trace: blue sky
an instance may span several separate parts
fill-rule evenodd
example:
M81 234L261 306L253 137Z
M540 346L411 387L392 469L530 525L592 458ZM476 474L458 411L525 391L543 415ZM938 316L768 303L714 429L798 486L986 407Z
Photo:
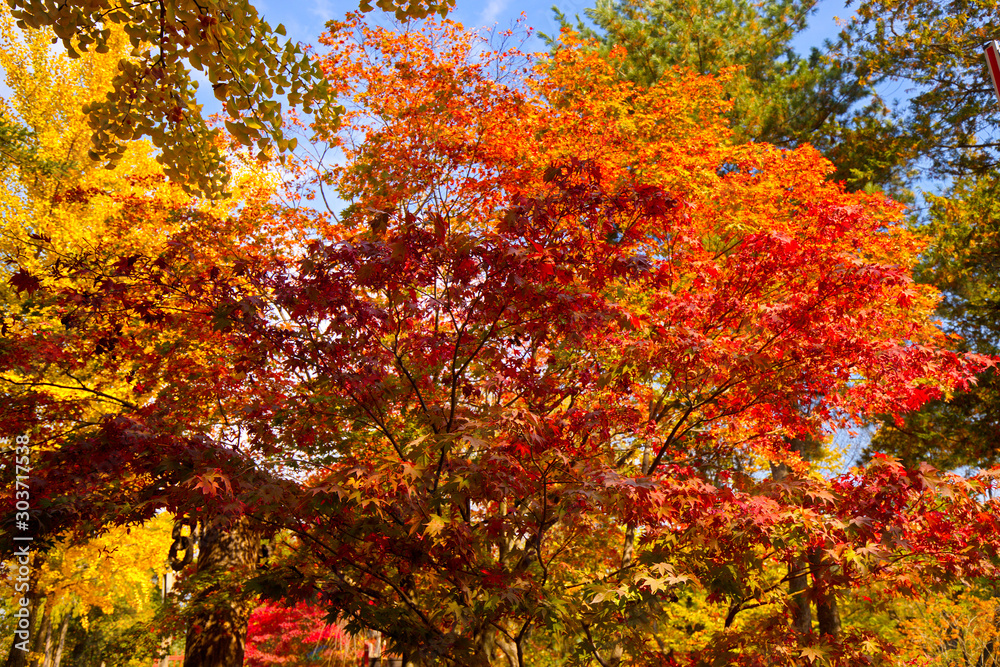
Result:
M538 33L556 35L559 30L551 1L533 2L522 0L458 0L455 8L448 16L469 28L498 26L502 29L512 26L523 14L525 25L534 29L534 35L523 47L526 51L547 50ZM357 10L359 0L251 0L262 16L273 27L283 23L290 39L309 44L317 44L317 38L324 31L326 22L343 18L346 13ZM821 46L824 39L833 38L839 30L835 17L845 18L851 15L851 10L845 7L844 0L819 0L819 7L810 21L809 27L793 41L793 47L805 55L812 46ZM573 21L577 15L583 17L586 9L594 4L594 0L560 0L553 5ZM198 98L204 106L203 113L208 114L220 112L221 107L212 94L206 77L197 77L201 82ZM377 8L368 14L368 20L380 23L391 23L391 18Z
M346 12L357 10L359 0L258 0L254 3L258 10L272 26L278 23L285 24L290 38L309 43L315 43L317 36L322 32L327 21L342 18ZM498 25L502 28L511 26L523 12L529 25L539 31L550 34L558 32L558 25L555 21L551 2L533 3L515 0L458 0L457 5L448 17L463 23L466 27ZM557 4L566 15L582 14L586 8L592 4L589 0L561 0ZM382 12L377 8L368 15L371 20L385 20ZM544 45L540 39L527 46L543 51Z
M327 21L342 18L346 12L357 10L358 0L257 0L254 4L272 26L281 23L287 27L289 38L313 44ZM511 26L523 12L527 25L542 33L553 34L558 33L558 25L555 20L551 2L527 2L523 0L459 0L450 17L463 23L466 27L498 25L502 28ZM820 45L824 38L832 37L838 32L835 16L849 17L852 11L845 7L842 0L820 0L818 10L810 22L810 28L795 41L795 47L805 54L812 45ZM593 4L592 0L559 0L555 5L569 17L584 14L585 9ZM542 41L537 39L525 46L539 50L545 49ZM375 20L380 19L380 10L376 9L368 15Z

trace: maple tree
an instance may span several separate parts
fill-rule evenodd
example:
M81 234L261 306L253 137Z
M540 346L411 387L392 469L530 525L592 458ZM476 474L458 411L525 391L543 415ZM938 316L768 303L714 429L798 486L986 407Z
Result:
M830 81L873 96L869 106L846 113L847 105L828 115L826 124L801 133L795 123L782 123L778 140L813 143L839 167L833 178L845 180L849 187L876 186L905 196L907 188L922 193L926 207L909 213L917 230L931 239L915 278L933 284L945 293L938 312L948 330L964 336L957 349L996 354L994 192L996 101L979 46L993 35L996 8L987 4L864 2L824 58L812 57ZM730 85L741 108L732 117L738 132L761 134L758 109L785 108L789 100L799 100L809 87L786 72L795 61L792 55L773 67L782 40L767 33L788 34L795 21L768 23L769 18L799 7L802 19L808 6L772 2L755 8L732 3L598 2L586 15L605 31L602 43L628 45L629 57L623 75L635 81L655 77L670 65L701 68L736 64L767 76L749 76L750 86ZM961 466L986 467L996 464L997 400L995 371L987 368L972 387L928 402L920 411L886 418L865 453L891 452L913 467L925 460L948 470ZM906 84L913 92L910 99L892 104L880 83ZM956 177L942 192L924 180L931 164L934 175ZM825 104L810 100L806 111L827 112ZM808 603L799 619L804 628L811 626ZM701 30L685 31L677 27L697 21ZM846 104L859 98L841 97Z
M115 230L163 226L164 237L123 254L116 238L103 240L66 263L52 238L27 243L48 262L19 265L12 301L74 314L73 324L29 329L16 317L0 365L25 388L13 426L43 430L60 444L38 457L38 488L49 503L42 534L56 534L75 524L134 521L162 506L192 517L227 515L258 530L289 531L296 548L253 581L252 590L289 601L317 599L349 621L348 630L379 629L408 662L524 665L531 642L546 634L567 649L563 661L602 664L716 661L728 664L873 663L889 649L865 628L847 628L840 637L798 636L787 621L787 566L815 548L814 591L823 596L877 581L889 595L928 582L994 574L996 522L989 474L969 481L884 458L829 481L807 471L786 443L876 412L901 413L968 381L989 360L945 351L947 340L930 319L937 294L909 277L923 243L901 225L901 207L877 194L849 194L827 178L833 167L808 146L790 150L732 140L722 86L712 77L673 73L644 88L618 78L619 49L603 57L568 34L553 56L534 64L500 34L492 44L450 22L432 22L398 33L366 27L355 17L331 27L319 65L344 108L336 124L318 115L316 137L345 151L344 165L314 170L350 204L338 219L274 203L271 187L248 187L237 208L202 211L154 192L112 197ZM81 397L60 401L47 382L48 364L73 370L92 361L100 368L87 378L124 377L133 401L80 428ZM659 619L682 594L718 605L715 626L670 654ZM760 475L769 460L789 468L781 480Z
M308 665L322 659L325 664L356 664L359 659L358 651L352 649L352 643L340 627L327 623L327 611L320 607L301 602L289 607L266 603L256 608L250 618L246 664L250 667L264 667L268 665L283 664L291 666Z
M780 334L816 327L835 335L853 304L872 302L849 289L873 289L873 282L842 282L836 259L812 255L794 268L828 266L847 300L800 301L813 291L760 259L769 247L753 225L779 224L783 238L772 247L786 268L790 252L833 250L811 234L824 226L803 219L802 207L848 200L836 186L825 184L814 152L782 153L727 144L716 88L704 80L672 80L646 93L617 82L598 58L553 66L539 91L555 111L530 116L530 101L513 90L506 100L483 72L508 66L464 62L470 48L460 40L443 53L458 63L448 90L430 49L437 38L366 32L357 43L387 45L352 61L337 50L323 66L341 86L360 80L358 119L377 118L381 126L354 125L363 142L343 144L354 166L340 171L342 191L355 200L342 223L355 240L326 247L318 243L294 272L276 277L272 289L286 318L279 328L246 318L255 347L275 349L289 376L304 375L299 406L281 410L286 436L337 466L315 483L325 498L314 526L301 526L314 550L300 555L337 608L387 633L407 654L434 651L460 661L489 660L496 649L521 663L522 641L534 624L579 637L582 654L608 660L620 648L623 617L641 627L641 608L664 584L706 579L713 597L730 601L732 617L753 600L755 549L744 545L735 575L702 568L705 552L685 562L673 547L640 565L627 535L640 510L625 501L644 479L660 504L704 474L750 454L737 443L780 449L781 435L809 427L799 408L804 395L820 402L813 415L890 406L900 410L935 391L912 376L910 385L879 384L879 394L859 387L866 352L878 358L876 378L884 378L886 344L899 355L949 355L897 341L939 335L913 318L931 295L892 272L911 264L918 244L897 228L877 284L889 315L875 316L872 331L891 337L872 347L833 345L852 360L839 378L818 370L817 350L795 353L792 337L757 338L765 325L729 301L743 290L770 290L769 302L795 311L795 327L779 326ZM730 361L716 386L717 358L677 353L697 345L700 315L727 333L721 354ZM583 547L582 533L620 530L618 546L605 540L584 549L597 572L561 567L564 553ZM794 193L747 221L762 191L804 172L815 174ZM642 227L671 212L674 198L688 197L693 214L660 237ZM653 545L664 523L682 520L660 506L642 525ZM889 206L873 226L854 230L851 243L866 244L894 213ZM727 329L712 319L714 298L737 310ZM732 508L761 494L760 486L744 476ZM697 293L696 305L679 308L673 280ZM849 316L851 342L873 310ZM461 596L440 616L447 590L478 592ZM429 108L462 121L452 129L428 113ZM407 164L405 183L389 166L396 155ZM667 256L660 272L632 262ZM684 276L704 260L719 273ZM644 189L628 178L636 171L660 188ZM867 261L888 247L879 242L861 251ZM522 138L546 136L549 154ZM582 89L604 91L608 100L577 93ZM868 207L887 206L880 198L861 198ZM908 333L897 339L889 332L904 322ZM801 498L788 512L810 512ZM629 651L643 651L636 630ZM457 551L478 565L458 565ZM734 209L743 222L725 224ZM896 475L890 465L872 473Z
M813 47L807 55L797 54L792 42L803 33L818 4L812 0L785 0L757 3L726 0L691 0L684 2L665 2L661 0L599 0L585 12L588 23L577 18L577 30L597 40L603 53L618 45L626 49L619 75L645 86L676 67L704 74L724 74L723 86L734 103L728 115L737 138L766 142L787 148L809 142L838 167L832 177L845 182L849 189L880 188L904 197L911 157L904 131L876 90L885 77L875 72L867 59L845 57L845 33L832 34L821 47ZM570 25L566 17L557 11L557 17L564 27Z

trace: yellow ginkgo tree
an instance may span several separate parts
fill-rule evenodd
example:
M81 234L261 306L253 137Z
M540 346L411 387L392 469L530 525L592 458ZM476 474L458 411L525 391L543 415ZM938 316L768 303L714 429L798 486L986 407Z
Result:
M18 29L7 11L0 11L0 63L8 90L0 101L0 277L0 326L6 339L27 341L26 345L6 346L0 379L6 407L2 435L31 432L33 458L58 450L69 439L103 423L109 416L138 410L156 396L170 396L175 414L189 416L176 430L220 439L234 408L211 391L202 396L185 391L182 382L148 382L117 362L126 348L136 364L153 363L169 355L177 360L177 370L162 376L179 378L207 367L224 367L237 374L218 333L209 325L200 335L186 335L140 313L109 312L104 319L87 316L85 305L107 297L129 282L130 258L151 257L167 265L181 238L196 237L208 251L197 267L171 263L169 271L232 271L225 253L236 241L257 248L263 257L279 257L305 236L296 211L288 208L282 216L267 216L279 177L265 166L219 139L235 197L222 203L196 199L168 180L157 160L157 149L147 141L128 141L113 171L90 159L90 132L82 107L107 96L121 58L129 58L126 38L111 28L107 52L87 53L75 60L51 48L51 31ZM31 596L37 603L45 594L44 568L59 568L60 549L77 548L105 526L128 524L151 518L154 505L133 506L114 516L91 505L93 521L68 533L62 518L79 515L79 508L67 510L73 499L63 496L64 507L33 508L31 529L58 546L34 553ZM119 474L104 487L104 501L117 501L144 480ZM34 282L37 274L58 275L47 287L53 292L76 293L80 299L71 306L53 304ZM32 637L45 637L43 611L39 606L33 616ZM78 461L81 475L97 469L93 460ZM165 544L151 551L161 561L167 554ZM216 376L220 383L237 382L230 374ZM97 339L76 334L99 329ZM176 481L185 484L187 472L180 472ZM44 338L58 343L33 345ZM105 608L94 600L92 609Z
M88 644L103 650L112 650L121 637L150 637L146 649L157 647L149 627L155 615L158 583L168 568L166 555L171 541L172 516L164 513L140 526L116 527L91 539L79 540L71 534L47 552L47 557L35 573L39 628L32 642L35 657L54 667L79 644ZM13 580L5 578L0 582L3 600L14 600ZM67 642L70 626L75 629ZM133 646L138 654L143 646Z

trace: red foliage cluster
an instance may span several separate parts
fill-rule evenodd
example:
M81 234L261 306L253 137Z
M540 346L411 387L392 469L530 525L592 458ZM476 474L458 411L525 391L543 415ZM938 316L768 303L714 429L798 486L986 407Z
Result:
M246 667L266 667L270 665L302 666L325 662L338 657L344 660L344 664L355 664L361 655L348 655L349 639L338 625L328 623L328 611L305 602L300 602L286 607L276 603L264 604L256 608L250 617L245 660Z

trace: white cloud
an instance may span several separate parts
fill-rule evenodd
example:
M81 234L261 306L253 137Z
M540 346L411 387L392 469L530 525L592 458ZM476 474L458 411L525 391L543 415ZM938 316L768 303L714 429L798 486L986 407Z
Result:
M314 0L311 10L313 15L318 17L324 24L331 20L342 18L342 12L338 12L331 0Z
M508 4L509 0L489 0L489 2L480 14L479 21L482 25L491 25L496 22L501 13L505 10Z

